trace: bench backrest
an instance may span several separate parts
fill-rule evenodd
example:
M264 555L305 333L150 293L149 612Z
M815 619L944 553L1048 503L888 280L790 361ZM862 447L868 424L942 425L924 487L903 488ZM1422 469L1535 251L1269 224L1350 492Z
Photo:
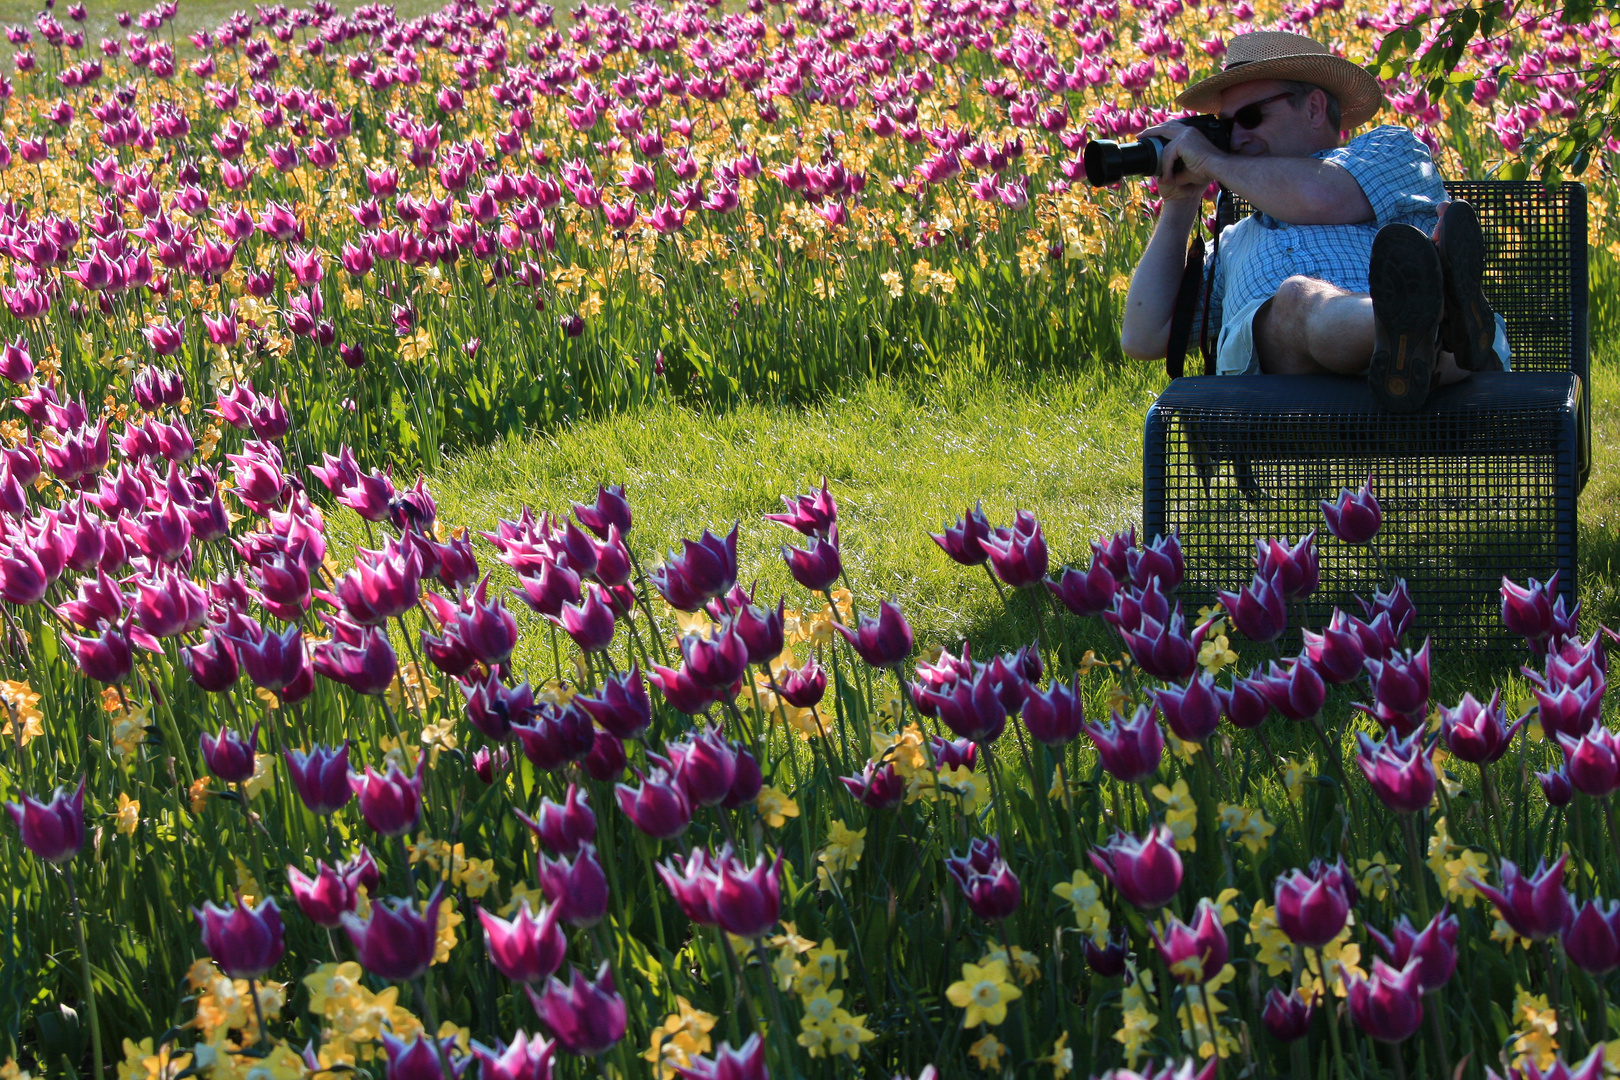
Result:
M1589 386L1587 241L1587 206L1585 186L1571 181L1551 189L1536 181L1471 180L1446 182L1446 189L1453 198L1470 202L1478 213L1487 246L1484 292L1506 322L1514 371L1571 372L1580 377L1583 388ZM1248 204L1234 196L1235 221L1253 210Z

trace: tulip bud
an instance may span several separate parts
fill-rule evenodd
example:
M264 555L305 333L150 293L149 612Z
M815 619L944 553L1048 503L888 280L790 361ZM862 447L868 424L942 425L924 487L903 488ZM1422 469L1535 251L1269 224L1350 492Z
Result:
M548 797L542 799L538 815L533 818L514 808L515 815L534 832L539 841L554 853L567 856L575 855L582 844L593 841L596 833L596 819L588 804L588 793L580 791L577 785L570 783L563 804L558 804Z
M1163 736L1157 721L1157 709L1145 705L1137 708L1128 722L1116 710L1106 725L1083 724L1083 729L1097 748L1104 769L1121 782L1134 783L1147 779L1158 770L1164 747Z
M1456 944L1459 932L1459 921L1446 904L1421 933L1415 931L1407 917L1403 914L1396 924L1393 939L1368 926L1368 933L1379 946L1391 964L1398 968L1405 968L1414 957L1420 965L1420 980L1426 993L1439 990L1449 981L1456 967L1458 956Z
M227 784L242 784L254 775L259 726L255 724L249 740L245 743L233 732L222 726L217 737L211 739L206 733L198 737L206 766L212 774Z
M1363 979L1352 972L1346 972L1347 1002L1350 1015L1358 1027L1371 1037L1388 1043L1400 1043L1417 1031L1423 1017L1421 970L1420 962L1415 958L1398 972L1380 960L1373 961L1371 978Z
M531 912L529 901L525 898L510 922L482 908L478 912L485 934L486 946L492 963L504 976L515 982L533 984L549 977L559 968L566 954L567 941L557 924L559 908L555 904L544 907L539 914Z
M952 856L946 860L946 868L961 890L970 909L980 918L990 922L998 922L1009 917L1017 910L1021 897L1020 883L1000 853L997 838L972 839L967 856Z
M354 886L339 872L323 862L317 862L317 875L312 879L292 865L285 867L288 883L298 907L310 920L323 927L334 928L341 925L341 915L355 910L357 897Z
M1164 906L1178 891L1183 875L1182 860L1175 848L1173 834L1167 825L1159 824L1151 828L1145 837L1140 838L1121 832L1116 833L1106 846L1093 849L1089 856L1094 866L1104 875L1127 902L1142 910L1152 910Z
M415 772L411 777L404 774L396 764L390 764L385 777L367 765L364 775L350 772L348 780L351 789L359 798L362 816L375 831L386 837L402 836L416 828L421 815L422 778L428 754L424 753L418 756Z
M1313 1006L1297 994L1285 994L1274 987L1268 992L1262 1020L1269 1033L1280 1042L1287 1043L1297 1041L1307 1035L1314 1012Z
M1334 939L1344 927L1351 903L1347 890L1348 873L1339 866L1316 863L1307 872L1296 868L1275 881L1275 897L1278 925L1294 944L1310 948L1321 948Z
M252 908L239 898L232 907L222 907L208 901L202 909L192 908L193 913L202 927L204 945L215 962L226 976L233 979L262 979L279 961L284 951L283 928L278 908L273 900L265 899Z
M342 915L342 924L354 947L361 966L368 972L381 978L399 982L409 982L427 971L434 954L439 911L443 898L445 883L440 882L429 896L425 912L418 912L413 901L407 898L377 899L372 903L369 916L363 920L351 912Z
M1381 508L1372 490L1373 480L1370 473L1367 481L1356 493L1342 488L1333 504L1323 500L1320 505L1329 532L1343 543L1351 545L1367 544L1378 533L1382 520Z
M1229 954L1227 936L1221 923L1218 909L1207 897L1199 901L1192 926L1171 915L1163 933L1150 925L1154 939L1172 978L1185 985L1202 985L1214 978L1226 965Z
M1184 687L1170 686L1154 692L1154 698L1166 722L1178 738L1184 742L1201 743L1216 731L1221 714L1221 705L1213 676L1206 672L1194 676Z
M609 964L603 962L595 980L588 979L570 967L567 985L553 975L549 980L542 994L527 986L526 991L538 1016L567 1052L584 1057L599 1057L623 1037L626 1026L626 1008L623 1000L615 991Z
M1476 880L1472 882L1474 888L1492 902L1503 920L1520 936L1534 941L1549 938L1564 928L1569 915L1569 899L1562 883L1568 856L1566 852L1550 869L1543 858L1535 875L1525 876L1512 860L1502 859L1501 870L1502 889L1497 889Z
M717 926L740 937L758 939L776 924L780 909L780 886L782 859L780 853L768 866L764 854L758 857L754 866L749 870L727 850L716 862L714 880L715 884L711 904Z
M857 629L852 630L840 623L834 623L834 627L849 643L865 662L874 667L898 666L910 655L913 645L913 633L909 624L896 606L888 601L881 601L877 620L861 615Z
M6 808L16 823L25 847L39 858L54 864L65 864L81 850L84 839L84 800L85 782L82 778L77 788L70 796L64 788L57 787L49 804L24 794L20 803L5 803Z

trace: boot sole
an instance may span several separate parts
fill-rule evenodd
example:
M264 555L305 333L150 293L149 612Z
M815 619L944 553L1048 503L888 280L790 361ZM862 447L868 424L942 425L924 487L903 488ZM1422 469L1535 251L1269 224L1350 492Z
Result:
M1437 249L1429 237L1412 226L1390 225L1379 231L1374 240L1369 268L1369 291L1373 304L1375 323L1375 347L1368 369L1369 385L1378 404L1389 412L1408 413L1420 409L1428 395L1436 362L1437 336L1443 299L1442 269Z
M1460 367L1473 371L1501 370L1501 363L1494 350L1496 328L1494 314L1481 289L1486 251L1477 213L1467 202L1457 201L1447 206L1442 221L1439 248L1444 277L1446 313L1442 333L1443 345L1453 352Z

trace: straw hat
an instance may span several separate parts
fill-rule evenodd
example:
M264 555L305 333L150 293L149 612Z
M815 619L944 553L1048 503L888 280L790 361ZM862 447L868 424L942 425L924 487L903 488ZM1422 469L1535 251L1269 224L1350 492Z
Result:
M1255 31L1234 37L1229 44L1223 71L1190 86L1175 99L1178 106L1200 112L1217 112L1223 90L1247 82L1269 79L1307 82L1331 92L1340 103L1342 128L1349 131L1372 118L1385 101L1378 82L1367 70L1329 52L1327 46L1302 35L1278 31Z

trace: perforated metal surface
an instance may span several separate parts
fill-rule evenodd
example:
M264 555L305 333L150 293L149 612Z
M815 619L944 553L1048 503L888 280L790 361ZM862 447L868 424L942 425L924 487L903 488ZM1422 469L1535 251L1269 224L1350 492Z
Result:
M1449 184L1448 191L1476 205L1488 240L1487 293L1508 321L1515 372L1477 375L1465 383L1437 390L1420 413L1399 417L1379 410L1363 379L1272 377L1178 378L1147 413L1144 460L1144 522L1148 536L1178 529L1188 569L1182 597L1195 606L1250 580L1255 537L1293 538L1320 529L1323 583L1306 607L1306 621L1319 626L1335 604L1358 611L1353 594L1368 596L1386 580L1376 560L1407 580L1420 613L1418 629L1442 647L1511 652L1523 646L1500 627L1498 591L1501 577L1545 579L1560 568L1562 591L1575 600L1576 510L1586 435L1582 398L1587 372L1584 188L1571 184L1550 192L1536 183L1474 182ZM1373 472L1386 520L1375 549L1346 547L1326 535L1318 502L1364 481Z
M1307 604L1306 621L1319 626L1335 604L1357 611L1353 594L1368 597L1387 580L1378 563L1407 580L1420 612L1419 630L1446 647L1513 647L1499 624L1497 592L1502 576L1546 578L1563 568L1562 584L1573 601L1576 538L1574 472L1578 386L1569 375L1495 375L1440 391L1436 409L1406 418L1377 411L1365 386L1334 378L1292 378L1289 399L1215 386L1240 380L1201 377L1178 380L1162 395L1147 417L1146 526L1147 535L1178 529L1188 570L1183 595L1196 603L1210 602L1219 589L1236 589L1250 580L1254 538L1274 535L1292 540L1316 528L1322 557L1322 585ZM1361 484L1371 472L1384 513L1384 526L1373 548L1348 548L1327 535L1318 503Z

